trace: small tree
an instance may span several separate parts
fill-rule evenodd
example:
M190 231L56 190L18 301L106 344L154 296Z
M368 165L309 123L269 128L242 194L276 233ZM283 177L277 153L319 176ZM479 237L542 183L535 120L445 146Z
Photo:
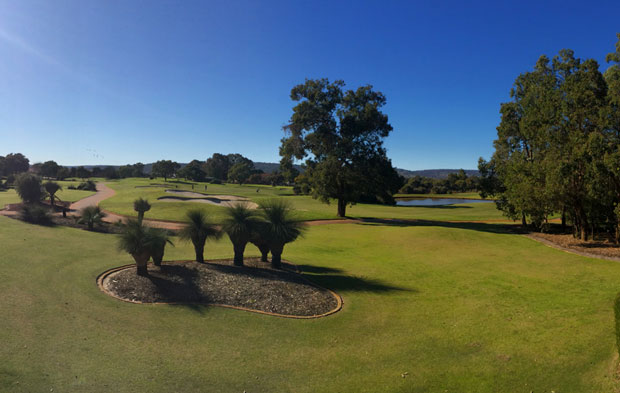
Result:
M148 275L147 264L150 257L153 245L153 237L150 232L150 228L143 226L142 223L137 220L129 219L124 226L122 231L118 239L118 246L119 250L127 252L132 256L136 264L137 272L138 275Z
M33 174L27 173L22 173L17 176L15 182L16 191L24 203L35 203L41 201L45 195L41 185L41 178Z
M139 213L138 214L138 221L142 223L144 216L145 212L150 210L151 206L148 201L148 200L141 198L139 198L134 201L134 210Z
M100 210L99 206L91 205L84 208L80 210L80 218L76 221L80 224L86 224L88 229L92 231L95 225L101 224L106 214Z
M227 233L233 245L234 251L234 265L239 266L243 266L243 257L245 248L254 233L258 228L260 220L254 211L250 209L248 205L240 203L226 209L226 217L222 224L223 231Z
M277 269L281 268L281 256L285 244L296 240L303 232L305 229L303 222L295 221L292 213L292 209L286 201L279 199L261 203L260 208L265 220L263 228L263 236L266 240L272 253L272 260L271 258L272 267Z
M45 183L44 182L44 187L45 191L49 194L50 200L52 206L55 206L55 194L60 190L62 190L62 188L58 183L49 181Z
M204 263L204 250L205 244L208 239L218 239L221 235L221 233L215 226L208 223L207 216L203 210L197 209L188 211L186 215L188 223L179 233L181 239L191 241L194 247L196 259L197 262Z
M155 266L161 266L163 259L166 245L169 244L173 246L175 245L172 242L169 237L169 233L166 229L156 228L149 228L150 246L151 255L153 262Z

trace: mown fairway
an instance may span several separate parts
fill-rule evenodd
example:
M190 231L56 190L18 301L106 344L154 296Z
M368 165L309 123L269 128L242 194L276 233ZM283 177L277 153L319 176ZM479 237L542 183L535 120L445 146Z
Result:
M222 218L223 208L213 205L189 202L171 202L157 201L158 197L172 196L164 191L168 188L206 193L210 195L230 195L246 197L256 202L275 197L284 197L293 205L300 220L337 219L335 204L327 205L309 196L295 196L291 187L280 187L226 184L222 185L195 183L192 191L192 183L168 182L165 187L151 186L165 183L162 178L154 180L133 178L116 181L106 181L107 185L115 190L117 194L113 197L100 203L102 207L113 212L130 216L136 216L132 203L135 199L141 197L147 198L152 205L152 209L147 213L146 218L179 221L184 220L184 214L188 209L198 207L203 208L209 212L216 223ZM410 219L424 219L448 221L471 220L500 220L504 219L492 203L474 203L446 206L418 207L387 206L368 204L358 204L347 208L347 216L354 218L364 217Z
M496 225L431 222L424 226L395 226L354 224L313 226L304 238L285 249L284 257L300 265L313 280L342 294L345 309L331 317L314 320L291 320L213 307L157 306L127 304L106 296L95 285L95 277L107 268L132 262L128 255L116 252L114 236L61 227L38 227L0 216L0 343L0 391L108 392L113 391L326 392L612 392L615 357L612 302L620 287L620 264L565 254L518 235L502 233ZM206 258L232 257L231 245L226 239L207 247ZM189 259L193 255L189 246L175 240L176 246L168 248L166 259ZM248 255L258 255L250 245Z

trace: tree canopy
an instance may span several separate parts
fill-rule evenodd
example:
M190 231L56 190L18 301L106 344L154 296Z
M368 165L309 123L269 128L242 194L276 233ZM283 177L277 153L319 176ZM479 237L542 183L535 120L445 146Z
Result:
M392 196L402 185L399 177L387 156L382 141L393 130L386 115L380 110L385 104L386 100L383 94L374 90L370 85L362 86L354 90L344 90L345 84L341 79L330 83L327 79L317 79L295 86L291 91L291 99L299 103L293 107L293 113L288 124L284 128L286 135L279 150L285 166L294 159L301 160L306 158L307 171L304 175L310 184L312 195L322 201L328 203L334 198L338 203L338 215L344 217L346 213L346 206L372 197L388 202L393 202Z
M167 182L167 178L173 176L180 167L180 164L177 163L170 160L161 160L154 163L152 167L152 174L156 176L163 177Z

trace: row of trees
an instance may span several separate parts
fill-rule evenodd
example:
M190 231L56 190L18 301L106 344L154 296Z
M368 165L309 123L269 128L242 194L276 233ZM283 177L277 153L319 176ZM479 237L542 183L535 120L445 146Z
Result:
M458 173L450 173L446 179L435 179L427 177L417 176L409 178L404 186L399 191L399 193L406 194L443 194L463 192L474 192L479 190L479 177L475 176L468 176L462 168Z
M303 223L294 220L291 207L284 200L272 200L261 204L258 212L243 204L238 204L226 209L226 215L221 227L211 224L205 211L200 209L187 211L188 224L180 231L180 238L193 244L197 262L204 263L204 253L207 240L219 239L223 234L227 235L233 244L234 254L234 265L243 266L245 249L248 243L254 243L261 251L262 261L267 262L268 252L272 254L271 264L273 268L281 269L281 256L285 245L295 240L302 235L304 228ZM164 230L145 226L143 222L144 212L149 210L150 206L146 200L139 199L134 202L134 207L139 213L139 218L135 220L128 220L119 237L119 248L131 254L136 263L138 275L148 275L147 264L149 259L153 258L154 264L160 266L162 261L166 244L171 244L168 233Z
M541 227L551 214L561 214L563 223L572 225L574 235L585 241L599 231L614 231L616 240L620 240L620 35L615 52L608 54L606 60L612 64L603 74L595 60L576 58L572 50L563 50L551 60L545 56L540 57L533 70L518 76L511 91L511 101L501 105L501 122L497 129L498 137L494 142L495 152L488 162L480 158L479 167L481 174L481 195L497 197L497 206L509 217Z

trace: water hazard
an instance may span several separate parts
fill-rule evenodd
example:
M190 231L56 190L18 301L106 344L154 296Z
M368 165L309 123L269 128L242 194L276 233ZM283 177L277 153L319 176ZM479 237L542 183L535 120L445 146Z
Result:
M396 201L396 205L401 206L430 206L451 205L455 204L476 203L486 203L493 202L490 200L473 199L451 198L398 198Z

